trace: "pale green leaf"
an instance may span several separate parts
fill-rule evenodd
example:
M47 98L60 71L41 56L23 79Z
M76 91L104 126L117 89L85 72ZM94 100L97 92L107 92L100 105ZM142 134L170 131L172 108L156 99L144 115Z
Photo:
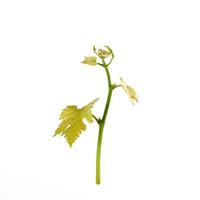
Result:
M98 99L95 99L95 100L91 102L87 105L79 109L74 105L68 106L61 112L60 116L60 120L62 120L60 124L56 130L54 136L56 135L60 135L65 137L70 146L72 146L72 145L79 136L81 133L81 132L86 130L86 126L84 122L82 121L85 119L90 123L94 122L93 121L92 113L91 110L95 103Z
M97 58L94 56L88 56L90 57L85 57L83 61L81 63L90 65L94 66L97 65Z
M133 103L134 104L136 102L138 102L138 98L136 92L131 86L127 85L123 79L121 78L120 77L121 83L121 85L124 90L129 98L132 104Z

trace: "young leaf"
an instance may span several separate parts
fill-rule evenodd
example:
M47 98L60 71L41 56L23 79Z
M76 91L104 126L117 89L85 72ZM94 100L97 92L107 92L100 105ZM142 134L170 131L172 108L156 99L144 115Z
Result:
M97 58L95 56L91 56L87 57L85 56L84 60L80 63L91 65L93 66L97 65Z
M55 132L54 136L59 135L64 136L69 144L71 146L79 136L81 133L81 132L86 130L86 126L83 121L83 119L85 119L90 123L94 122L93 121L93 118L91 110L93 107L93 106L98 99L95 99L87 105L79 109L74 105L68 106L61 112L60 116L60 120L62 120L62 121Z
M121 83L121 85L124 90L132 103L134 104L136 100L138 103L138 98L136 93L134 89L130 86L126 84L124 80L121 78L120 77Z

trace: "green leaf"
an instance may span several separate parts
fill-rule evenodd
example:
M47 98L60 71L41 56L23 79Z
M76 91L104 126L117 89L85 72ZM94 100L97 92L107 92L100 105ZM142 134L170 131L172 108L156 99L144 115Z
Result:
M82 121L85 119L90 123L94 122L93 121L93 118L91 110L98 99L95 99L87 105L79 109L74 105L68 106L61 112L60 116L60 120L62 120L60 124L56 130L54 136L59 135L64 136L69 144L71 146L79 136L81 133L81 132L86 130L86 126L84 122Z

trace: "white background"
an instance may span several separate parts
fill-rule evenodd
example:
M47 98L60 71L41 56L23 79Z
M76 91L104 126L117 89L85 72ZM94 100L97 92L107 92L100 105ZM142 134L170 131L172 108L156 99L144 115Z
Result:
M190 0L147 1L143 0L137 1L119 0L112 1L106 0L96 1L92 0L54 1L49 0L19 1L1 0L0 5L0 200L44 200L65 199L76 200L80 199L93 200L107 199L164 200L195 200L200 199L200 92L199 88L200 82L200 10L199 1ZM109 45L113 48L116 58L110 68L113 82L117 82L121 76L136 89L139 97L139 103L133 107L124 93L120 88L114 93L104 132L102 158L102 182L100 186L95 185L95 159L98 128L94 122L80 137L71 149L62 137L52 138L54 131L59 123L58 117L61 110L67 105L76 104L81 107L96 98L101 97L94 107L94 112L97 116L101 116L107 93L107 85L104 71L99 67L92 67L80 64L84 56L92 55L92 47L95 43L98 47Z

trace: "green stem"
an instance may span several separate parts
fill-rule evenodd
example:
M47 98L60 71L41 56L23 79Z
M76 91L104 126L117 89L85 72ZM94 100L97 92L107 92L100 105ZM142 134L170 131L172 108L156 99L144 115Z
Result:
M104 62L104 66L103 66L106 72L108 83L108 94L106 103L104 111L103 116L99 123L99 130L97 146L96 159L96 184L100 184L101 180L101 173L100 175L101 170L100 166L101 156L101 149L103 134L104 127L105 123L109 108L112 95L113 88L112 86L110 74L108 68L108 67Z

